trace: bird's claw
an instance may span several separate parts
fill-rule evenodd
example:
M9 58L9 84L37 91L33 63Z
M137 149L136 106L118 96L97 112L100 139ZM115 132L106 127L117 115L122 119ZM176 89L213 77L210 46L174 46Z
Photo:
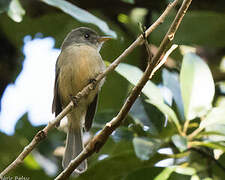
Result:
M93 84L93 89L95 89L97 84L97 80L94 78L89 80L89 84Z
M76 96L70 95L70 98L74 105L75 106L79 105L78 104L78 100Z

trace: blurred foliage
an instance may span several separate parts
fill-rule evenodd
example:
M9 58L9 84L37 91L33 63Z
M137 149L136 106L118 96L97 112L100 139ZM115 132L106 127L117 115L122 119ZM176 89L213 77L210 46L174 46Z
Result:
M225 25L224 0L210 1L199 0L193 2L181 25L175 37L175 44L192 46L194 53L184 53L178 48L166 64L167 69L160 70L144 88L142 94L137 100L123 124L110 137L101 151L88 159L89 167L85 173L74 179L85 180L89 179L126 180L144 180L148 179L157 180L178 180L182 179L201 180L222 180L225 175L225 123L224 88L225 75L223 69L225 50ZM34 39L38 32L44 37L51 36L55 38L55 48L59 47L66 34L72 29L79 26L88 26L109 35L117 36L117 38L104 46L101 52L104 60L111 62L140 34L138 22L148 26L158 17L169 1L127 0L103 1L86 1L44 0L38 1L6 0L0 2L0 38L1 42L0 51L0 98L7 85L15 80L20 71L23 60L22 48L24 44L23 39L26 35L31 35ZM117 114L130 90L140 78L146 65L146 53L144 47L139 47L126 58L124 63L119 65L115 72L109 74L101 92L99 106L90 134L94 135L109 121ZM54 130L49 133L47 139L40 143L32 153L25 159L24 163L6 176L29 177L33 179L51 179L61 172L61 155L55 153L58 148L64 146L65 133ZM14 136L10 136L0 133L0 170L4 169L8 164L12 162L33 137L43 126L33 127L30 123L26 113L16 124ZM150 35L149 41L158 46L175 15L176 11L172 11L163 24ZM167 151L163 151L166 147Z

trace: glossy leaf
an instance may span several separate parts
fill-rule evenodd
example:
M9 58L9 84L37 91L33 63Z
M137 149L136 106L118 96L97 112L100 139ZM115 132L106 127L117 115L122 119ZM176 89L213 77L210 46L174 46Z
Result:
M222 124L225 125L225 107L224 107L220 106L222 107L217 107L212 109L207 115L206 117L202 122L201 120L200 127L203 128L204 128L208 126L208 127L212 125L218 124Z
M187 139L186 138L181 136L177 134L172 136L172 140L175 145L180 151L181 152L182 152L187 149Z
M134 0L120 0L126 3L133 4L135 3Z
M159 140L155 139L137 137L136 136L133 140L134 149L137 156L139 158L142 160L149 160L151 156L152 157L155 154L160 145L161 144Z
M163 84L171 90L173 97L174 100L178 109L178 111L182 120L184 120L184 110L183 103L181 95L181 91L179 81L179 77L178 73L168 71L167 69L163 69L162 75L163 79Z
M220 150L225 151L225 145L222 144L218 142L207 142L195 141L190 144L193 146L203 146L208 147L214 149L222 149Z
M113 36L115 39L116 37L116 33L110 29L109 28L107 24L102 20L95 16L85 10L80 8L75 5L68 2L64 0L40 0L44 2L46 2L45 3L58 8L62 10L64 12L70 15L74 18L81 22L87 23L91 23L97 25L101 30L107 34Z
M141 168L145 168L146 166L151 167L158 161L165 158L165 156L158 154L155 155L151 160L147 161L143 161L136 157L135 153L130 149L126 149L128 151L120 153L118 152L113 156L109 157L95 163L91 166L89 166L88 170L75 179L80 180L107 180L111 180L124 179L120 177L125 177L131 172Z
M144 127L144 126L149 128L148 131L149 132L156 135L158 134L158 131L156 126L152 120L151 122L152 117L150 114L149 116L146 107L145 109L144 103L143 103L141 98L137 98L137 99L133 105L129 113L136 123L137 124L139 124ZM156 114L155 111L152 113ZM150 111L149 109L148 111Z
M200 180L199 176L195 174L191 176L191 180Z
M118 67L115 70L115 71L128 80L131 84L136 85L143 75L143 73L140 69L135 66L123 63L120 63ZM146 96L151 100L160 101L158 102L163 102L163 98L158 87L153 83L150 81L148 81L143 89L142 88L142 93Z
M210 109L212 105L211 105L215 91L213 78L209 68L207 65L200 57L193 53L189 53L184 56L180 75L181 91L184 105L185 117L186 119L191 120L197 117L200 117L206 114L209 109Z
M146 129L146 127L144 127L146 131L152 135L156 135L158 137L160 136L161 138L166 137L168 137L170 133L174 134L172 133L177 130L175 128L172 124L168 124L168 117L162 112L154 105L150 103L146 102L146 98L142 96L143 98L143 104L147 114L150 120L148 125L149 129ZM153 131L155 126L156 132L156 133ZM168 129L169 126L171 128L169 132ZM166 127L168 128L165 128Z
M205 131L201 133L203 133L204 136L204 132L207 136L205 137L207 138L211 141L214 142L225 141L225 124L213 124L210 126L205 127Z
M180 174L187 175L193 175L197 172L196 171L194 168L188 167L178 166L174 166L177 168L175 168L175 172Z
M22 21L24 14L25 16L25 11L21 5L19 1L20 0L12 0L9 5L8 13L7 11L9 17L16 22L20 22Z
M169 121L174 123L176 126L179 132L181 129L181 127L178 119L174 111L169 106L164 103L161 103L157 101L146 100L146 102L150 103L157 107L163 114L167 115Z
M174 111L167 105L163 102L163 98L158 87L150 81L148 81L142 90L142 93L149 98L146 102L150 103L157 107L162 113L167 115L169 119L170 120L174 122L178 129L180 129L181 128L177 117ZM131 83L134 85L136 85L140 79L142 77L143 73L140 69L134 66L127 64L122 63L116 68L116 72L117 72L125 78Z
M162 180L166 179L165 180L169 178L171 174L171 173L175 172L179 174L185 175L189 175L190 176L195 174L196 172L196 170L195 169L191 167L179 166L170 166L166 168L165 168L163 172L162 173L161 172L162 176L159 175L159 179L154 178L156 179L153 180Z

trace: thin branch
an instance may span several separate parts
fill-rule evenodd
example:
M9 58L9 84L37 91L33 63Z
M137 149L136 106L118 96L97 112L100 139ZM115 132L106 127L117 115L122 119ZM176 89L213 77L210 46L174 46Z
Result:
M179 45L173 44L169 50L167 51L162 59L159 63L160 64L156 64L158 65L156 66L151 74L150 78L151 80L151 78L157 70L161 67L162 67L162 66L167 60L169 56L178 46Z
M46 138L49 131L50 130L55 127L56 124L60 122L60 120L70 112L74 106L73 102L71 101L68 105L55 119L48 123L48 125L43 129L36 134L32 140L23 150L18 156L7 168L2 171L0 175L0 179L1 179L10 171L16 168L16 167L22 163L26 156L30 155L29 154L37 145L39 143L44 139ZM95 85L101 81L107 74L115 69L124 58L125 57L135 49L133 48L135 48L143 43L143 38L141 35L116 59L103 73L99 74L96 78L96 81L94 81L88 85L80 92L76 95L76 99L79 104L80 99L85 96L88 95L90 91L94 89ZM179 0L175 0L172 4L171 2L166 9L160 17L147 29L145 33L146 37L163 22L166 17L173 7L175 7Z
M142 89L148 80L151 74L154 70L154 69L160 61L160 57L163 55L166 50L167 47L173 39L176 32L192 0L184 0L173 22L159 47L158 51L154 57L152 58L151 63L148 63L148 65L142 77L139 81L137 85L133 88L129 96L119 112L116 117L113 118L110 122L105 125L101 132L96 135L88 144L78 156L70 162L69 166L60 174L56 177L56 180L65 179L67 179L78 165L84 160L95 152L98 152L107 140L108 138L112 133L121 123L126 116L134 102L141 92Z

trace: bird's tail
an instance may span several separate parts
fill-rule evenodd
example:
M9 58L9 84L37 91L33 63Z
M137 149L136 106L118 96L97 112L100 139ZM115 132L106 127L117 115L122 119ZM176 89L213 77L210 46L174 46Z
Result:
M67 135L65 151L63 158L62 164L64 169L69 165L70 161L80 154L80 153L83 149L82 134L82 129L80 128L72 128L70 127L67 133ZM81 173L85 171L87 168L87 161L85 160L76 168L77 173Z

